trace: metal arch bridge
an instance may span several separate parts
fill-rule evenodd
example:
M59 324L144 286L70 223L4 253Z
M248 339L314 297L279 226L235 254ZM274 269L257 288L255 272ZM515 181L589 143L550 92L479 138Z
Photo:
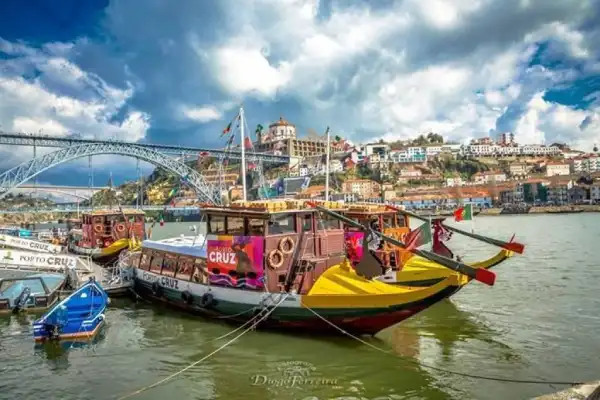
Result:
M13 214L30 213L34 214L45 213L63 213L90 212L94 209L90 207L79 207L72 205L67 206L60 206L45 208L18 208L0 210L0 213L5 214ZM157 206L143 206L135 208L145 211L159 211L172 212L177 215L188 214L198 214L201 209L197 206L180 207L164 206L159 205ZM124 207L125 210L131 207Z
M30 180L42 172L60 164L83 157L104 154L116 154L140 159L166 169L179 176L185 178L187 182L196 192L199 198L214 204L221 204L220 194L216 188L208 183L199 173L178 160L151 149L121 142L102 142L85 144L64 148L35 158L9 170L0 175L0 199L24 183Z
M91 197L93 192L103 190L109 189L109 186L101 187L90 187L92 188L72 186L52 185L21 185L14 190L20 193L40 192L57 194L81 200L89 200Z
M37 147L57 147L62 148L85 145L96 144L119 144L127 146L134 146L180 157L183 156L192 156L197 157L199 153L207 152L214 156L228 156L229 159L241 159L241 150L232 150L228 151L222 150L203 148L183 146L138 143L110 140L86 139L70 137L63 137L43 135L29 135L0 131L0 145L13 145ZM289 156L264 153L246 152L246 156L262 162L280 164L289 163L290 158Z
M90 200L92 196L90 195L79 194L75 192L71 192L63 190L56 188L41 187L39 188L34 189L30 189L28 190L34 191L56 194L69 197L74 198L81 200ZM19 187L15 189L12 190L18 190L21 188Z

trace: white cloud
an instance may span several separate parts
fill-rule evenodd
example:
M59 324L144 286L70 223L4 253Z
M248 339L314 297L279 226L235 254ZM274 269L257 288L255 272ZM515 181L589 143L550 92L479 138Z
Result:
M66 44L53 43L46 45L41 51L19 43L11 43L0 39L0 51L12 56L0 61L0 127L3 131L64 136L70 133L80 133L83 137L110 138L129 141L137 141L144 138L150 126L150 116L144 112L133 110L124 113L120 121L115 119L127 102L135 93L131 85L123 89L109 85L97 75L84 71L66 58L74 46ZM7 152L3 152L0 167L10 167L31 158L31 149L14 147ZM28 79L21 76L35 70L35 77ZM39 149L38 154L46 153L54 149ZM103 157L98 160L106 159L107 164L111 164L110 158ZM112 165L119 166L112 160Z
M227 39L206 56L224 90L232 94L275 98L278 94L298 98L315 118L339 121L339 130L362 129L380 132L388 137L406 138L431 129L461 141L493 131L509 105L523 107L522 113L515 115L515 132L520 141L536 140L567 135L564 140L576 141L579 122L567 131L546 122L546 118L568 107L550 104L551 111L540 111L530 96L563 82L570 82L578 73L574 70L545 70L541 68L527 69L527 65L542 41L551 40L550 52L589 62L599 55L591 45L590 36L575 27L590 13L591 1L581 1L538 4L532 8L531 2L482 0L478 1L412 0L395 3L391 8L378 10L366 3L362 6L345 6L343 2L333 2L329 19L317 18L319 2L312 0L269 1L255 0L238 4L229 16L234 19ZM565 123L572 124L578 119L574 116Z
M181 112L185 118L194 121L198 122L203 123L209 122L215 120L219 120L222 116L222 112L217 109L216 107L212 106L193 107L189 106L181 106Z

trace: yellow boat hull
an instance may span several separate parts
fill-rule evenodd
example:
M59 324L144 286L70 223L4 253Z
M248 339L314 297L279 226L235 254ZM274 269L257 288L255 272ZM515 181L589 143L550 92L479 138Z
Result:
M457 273L441 265L418 256L412 256L403 261L403 266L397 270L391 270L376 279L387 284L407 286L414 287L414 286L425 287L433 285ZM487 260L470 264L473 268L479 268L490 269L512 257L514 253L508 250L502 250Z

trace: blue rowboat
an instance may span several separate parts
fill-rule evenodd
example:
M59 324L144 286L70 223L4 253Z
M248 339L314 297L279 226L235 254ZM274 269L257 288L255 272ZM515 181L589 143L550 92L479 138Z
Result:
M104 313L109 301L108 297L106 293L99 283L94 280L91 280L76 291L56 305L39 319L35 321L33 327L35 341L40 342L51 340L60 340L91 339L97 334L104 323L105 318Z

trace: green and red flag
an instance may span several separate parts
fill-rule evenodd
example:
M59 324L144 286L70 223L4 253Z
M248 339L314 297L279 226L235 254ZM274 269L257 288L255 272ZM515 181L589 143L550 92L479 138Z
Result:
M467 204L462 207L458 208L454 213L454 217L456 222L465 221L470 221L473 219L472 204Z
M426 222L418 228L408 233L405 238L405 244L407 250L412 250L429 243L432 241L432 237L431 226L429 222Z

